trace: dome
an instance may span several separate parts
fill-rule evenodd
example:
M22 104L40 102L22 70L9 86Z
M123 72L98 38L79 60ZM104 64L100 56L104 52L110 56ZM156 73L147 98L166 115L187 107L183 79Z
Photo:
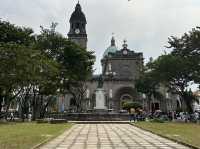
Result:
M108 47L105 51L103 55L103 57L108 56L108 53L116 53L114 52L118 51L118 49L115 44L115 40L113 36L112 38L111 41L111 46Z
M86 23L87 22L86 19L85 14L82 12L81 5L78 3L75 8L75 10L72 14L70 20L70 22L79 22Z
M111 46L107 48L103 55L103 57L108 56L108 53L114 53L119 50L117 48L116 46Z

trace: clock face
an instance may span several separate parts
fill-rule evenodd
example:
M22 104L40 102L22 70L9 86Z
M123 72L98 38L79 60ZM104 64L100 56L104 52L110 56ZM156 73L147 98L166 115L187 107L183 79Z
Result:
M79 29L75 29L75 33L78 34L80 33L80 30Z
M127 50L123 50L123 54L126 55L128 54L128 51Z

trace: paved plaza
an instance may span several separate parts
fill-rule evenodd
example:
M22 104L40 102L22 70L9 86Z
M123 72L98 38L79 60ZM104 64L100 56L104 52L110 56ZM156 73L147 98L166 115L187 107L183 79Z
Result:
M146 131L144 131L136 127L132 126L128 124L76 124L69 130L68 130L58 137L41 147L41 149L189 149L189 148L176 143L166 139L158 136Z

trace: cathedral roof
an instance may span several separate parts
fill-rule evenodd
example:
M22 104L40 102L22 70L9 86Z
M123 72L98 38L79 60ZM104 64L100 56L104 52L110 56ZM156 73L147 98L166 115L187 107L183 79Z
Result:
M87 23L85 15L82 11L81 5L78 3L80 2L78 2L75 8L75 10L72 14L70 20L70 22L78 22Z
M103 57L108 56L109 53L114 53L118 51L118 49L115 44L115 40L113 36L111 40L111 45L106 49L103 55Z
M111 45L112 46L108 47L104 53L103 59L102 60L109 58L124 58L122 59L126 58L124 59L129 58L136 58L143 59L143 53L139 52L136 52L132 50L128 49L128 44L126 42L128 41L124 40L124 44L122 45L122 49L120 50L118 50L116 46L112 42L115 40L113 39L112 38L113 41L111 41Z

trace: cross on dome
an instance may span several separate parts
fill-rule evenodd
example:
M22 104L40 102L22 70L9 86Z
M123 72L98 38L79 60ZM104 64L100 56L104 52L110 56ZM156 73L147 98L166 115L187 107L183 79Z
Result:
M115 42L114 33L112 33L111 46L115 46Z
M123 41L125 43L122 45L124 49L127 49L128 46L127 41L125 38Z

